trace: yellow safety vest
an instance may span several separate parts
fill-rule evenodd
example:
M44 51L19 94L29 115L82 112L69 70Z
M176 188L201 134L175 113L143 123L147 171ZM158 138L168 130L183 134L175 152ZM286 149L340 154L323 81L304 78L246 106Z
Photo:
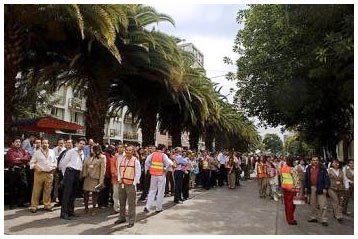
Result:
M281 170L282 182L281 186L283 189L287 189L290 190L294 187L293 182L293 178L291 174L291 167L284 165Z

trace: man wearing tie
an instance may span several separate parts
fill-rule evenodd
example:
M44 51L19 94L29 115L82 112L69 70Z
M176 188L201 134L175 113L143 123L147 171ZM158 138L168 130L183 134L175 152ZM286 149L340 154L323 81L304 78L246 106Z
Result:
M64 175L63 180L63 193L62 197L61 214L59 217L69 221L71 216L76 216L74 213L74 205L76 193L77 189L79 185L80 175L83 166L84 156L83 149L86 143L86 138L79 138L77 141L77 146L74 148L69 150L59 164L59 167L63 174Z

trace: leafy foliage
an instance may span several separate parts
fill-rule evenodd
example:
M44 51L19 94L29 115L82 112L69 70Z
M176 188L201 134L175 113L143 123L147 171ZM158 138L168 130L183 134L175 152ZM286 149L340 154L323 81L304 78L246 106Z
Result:
M241 56L237 62L238 70L237 75L238 81L237 85L239 89L236 95L236 102L251 116L256 116L262 121L273 126L284 125L288 127L294 127L307 142L316 142L317 147L325 145L333 151L334 145L345 135L353 135L353 15L353 5L251 5L249 9L239 11L237 19L239 23L245 23L245 27L237 33L234 49Z
M276 154L281 152L283 148L283 144L281 139L280 138L277 134L266 134L262 142L263 142L265 150L269 150L273 153Z

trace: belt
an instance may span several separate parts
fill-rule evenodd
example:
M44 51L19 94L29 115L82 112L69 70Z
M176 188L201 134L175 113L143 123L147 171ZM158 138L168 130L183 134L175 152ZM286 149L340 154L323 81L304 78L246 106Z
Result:
M79 173L80 170L75 169L71 167L67 167L66 170L73 171L78 171Z
M8 168L10 169L9 170L14 171L17 170L21 170L25 168L23 167L17 166L13 166Z

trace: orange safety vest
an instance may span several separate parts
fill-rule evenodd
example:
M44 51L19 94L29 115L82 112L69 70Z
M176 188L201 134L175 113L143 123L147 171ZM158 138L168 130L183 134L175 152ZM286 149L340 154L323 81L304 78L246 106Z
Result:
M126 161L128 161L124 158L121 163L120 168L120 173L122 181L122 183L126 184L127 185L132 185L134 181L135 175L135 159L133 156L126 165Z
M281 169L281 173L282 181L281 186L283 189L287 189L290 190L294 187L293 182L293 178L291 174L291 167L284 165Z
M164 166L163 153L158 152L154 152L152 156L151 166L149 170L150 174L154 176L162 176L164 173Z
M266 164L258 163L257 168L257 177L259 178L263 178L267 177L267 168Z

